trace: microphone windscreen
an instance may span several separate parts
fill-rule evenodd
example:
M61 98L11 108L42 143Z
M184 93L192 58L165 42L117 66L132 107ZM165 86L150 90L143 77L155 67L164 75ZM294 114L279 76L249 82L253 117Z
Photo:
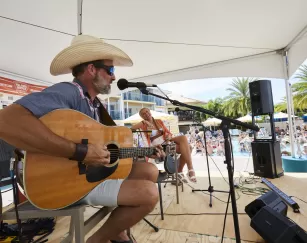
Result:
M119 79L117 83L117 85L120 90L124 90L124 89L128 88L128 81L125 79Z
M176 112L180 111L180 109L181 108L177 107L175 109Z

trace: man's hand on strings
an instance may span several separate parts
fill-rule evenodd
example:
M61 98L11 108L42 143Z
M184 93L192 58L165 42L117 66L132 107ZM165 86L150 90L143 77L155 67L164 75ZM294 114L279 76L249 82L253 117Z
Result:
M83 162L87 165L98 166L106 165L110 164L110 153L107 148L106 146L97 145L93 144L88 144L88 149L87 154Z

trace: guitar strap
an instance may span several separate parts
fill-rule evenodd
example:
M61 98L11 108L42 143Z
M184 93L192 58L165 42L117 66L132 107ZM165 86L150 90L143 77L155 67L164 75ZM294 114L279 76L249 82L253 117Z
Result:
M99 105L98 109L99 119L101 124L109 126L116 126L116 124L111 117L107 111L104 106L98 98L98 100L100 105Z

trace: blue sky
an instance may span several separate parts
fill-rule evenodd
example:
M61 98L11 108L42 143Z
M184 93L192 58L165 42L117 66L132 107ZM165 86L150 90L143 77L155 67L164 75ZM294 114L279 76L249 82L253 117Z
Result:
M216 78L214 79L204 79L183 81L171 83L163 84L159 85L160 88L171 91L173 93L180 94L186 97L206 101L220 97L225 97L230 93L226 89L230 87L230 83L232 82L232 78ZM275 104L280 102L282 98L286 96L285 87L285 81L282 79L270 79L272 84L273 96L274 102ZM293 79L290 79L291 84L297 81ZM307 60L303 63L307 65Z

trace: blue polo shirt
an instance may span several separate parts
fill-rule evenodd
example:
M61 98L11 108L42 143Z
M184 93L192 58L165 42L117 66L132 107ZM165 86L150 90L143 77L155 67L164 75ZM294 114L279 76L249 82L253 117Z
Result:
M86 87L78 80L74 78L73 82L63 82L55 84L45 89L40 92L32 93L19 99L15 103L20 105L32 112L34 116L38 118L54 110L59 109L71 109L79 111L98 121L99 121L98 113L97 109L100 104L97 97L91 103Z

